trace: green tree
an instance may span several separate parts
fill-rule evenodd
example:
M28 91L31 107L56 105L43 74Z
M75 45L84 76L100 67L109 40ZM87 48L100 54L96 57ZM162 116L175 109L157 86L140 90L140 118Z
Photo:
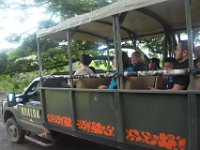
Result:
M146 38L138 41L139 45L141 45L141 48L144 49L148 49L149 51L149 56L152 57L158 57L158 58L162 55L164 54L165 48L165 37L164 35L160 35L162 36L158 36L153 38Z
M62 18L63 19L71 17L92 11L96 9L107 5L112 3L113 2L118 1L116 0L66 0L46 0L47 1L41 0L36 0L34 1L40 5L43 5L47 6L48 11L52 13L58 17Z
M1 5L8 8L10 7L19 9L19 8L23 9L27 9L31 7L41 7L45 6L52 15L52 17L56 15L63 19L67 17L78 15L83 13L88 12L116 1L117 0L103 0L99 1L95 0L70 0L66 1L46 0L47 1L39 0L35 0L36 3L32 3L29 1L23 1L23 3L19 1L9 0L7 1L2 1ZM2 74L17 72L15 73L24 72L29 72L33 70L38 69L37 62L38 58L36 57L37 53L36 39L34 34L29 36L25 38L22 38L23 34L18 35L11 35L6 39L9 41L16 42L23 41L21 45L17 48L11 50L5 54L6 59L2 59L2 69L0 70ZM52 40L48 40L42 39L40 41L42 50L46 50L43 53L43 60L45 64L46 68L62 67L62 66L66 65L67 61L67 55L66 48L60 47L58 42ZM73 58L78 59L82 53L91 53L91 49L97 49L97 44L92 42L78 41L77 42L73 41L72 43L73 51ZM38 29L48 28L56 23L50 18L39 23Z

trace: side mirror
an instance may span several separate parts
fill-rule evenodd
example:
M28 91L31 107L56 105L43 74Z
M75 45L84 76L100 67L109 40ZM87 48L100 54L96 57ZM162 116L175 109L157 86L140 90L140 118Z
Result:
M8 106L15 106L17 104L16 101L15 93L11 93L13 94L9 94L7 98L8 104Z

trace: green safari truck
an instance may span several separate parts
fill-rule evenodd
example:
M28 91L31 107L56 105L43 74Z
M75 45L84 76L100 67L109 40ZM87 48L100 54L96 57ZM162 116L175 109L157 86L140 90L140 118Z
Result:
M199 89L199 71L194 68L193 61L193 37L198 33L199 21L198 17L200 14L199 10L200 4L200 0L142 0L138 1L128 0L123 0L89 13L74 17L38 33L38 44L40 39L51 39L64 40L68 41L67 50L70 58L72 58L72 54L70 42L73 40L80 40L100 42L109 46L109 42L115 46L115 56L118 63L116 68L117 74L109 76L110 78L114 77L117 79L118 89L111 90L105 89L92 88L91 83L95 84L103 76L89 76L77 77L70 74L72 78L80 78L77 83L82 82L80 87L73 88L59 89L44 87L41 88L44 117L44 126L51 130L104 144L123 149L134 149L134 146L156 149L185 150L199 150ZM164 47L166 56L173 56L173 50L181 31L185 31L188 36L189 62L189 68L177 71L173 70L168 72L164 70L158 70L153 73L146 71L133 73L131 77L123 74L121 43L128 40L133 42L133 46L137 44L137 39L147 38L161 34L165 35L166 41L166 47ZM161 90L148 90L148 86L152 85L155 86L164 82L164 77L170 75L186 75L190 76L190 89L179 91ZM41 53L40 49L40 45L38 45L38 52Z
M200 0L122 0L92 12L81 15L68 19L61 23L42 31L37 34L38 54L41 76L40 80L41 86L39 89L40 103L36 102L16 103L18 97L10 95L3 106L12 106L9 112L13 112L14 116L9 113L4 117L8 127L8 134L14 135L12 129L13 123L16 130L26 126L30 129L32 124L36 123L41 133L45 130L52 132L64 134L111 146L115 148L126 149L142 148L164 150L198 150L200 146L199 129L199 102L200 98L199 85L199 70L194 68L193 59L193 33L198 33L200 25ZM128 40L133 42L133 46L137 44L137 39L148 38L161 34L166 36L166 40L165 55L173 56L172 50L176 43L180 31L184 31L188 34L189 64L189 68L169 71L164 70L150 71L140 71L127 74L123 74L121 43ZM72 62L71 40L81 40L98 42L109 45L109 42L115 46L115 56L117 60L116 73L111 73L77 76L73 76ZM49 76L49 78L57 80L64 78L72 80L77 79L76 88L61 87L45 85L43 76L42 63L42 51L40 48L40 39L54 39L60 41L67 40L70 76ZM185 75L190 76L190 88L180 91L162 90L148 90L148 87L160 87L168 75ZM109 84L110 79L116 77L118 88L113 90L105 89L97 89L100 84ZM35 107L41 105L41 110ZM21 111L15 112L18 107ZM29 92L25 92L27 97ZM32 127L35 132L36 127ZM15 141L19 138L14 137Z

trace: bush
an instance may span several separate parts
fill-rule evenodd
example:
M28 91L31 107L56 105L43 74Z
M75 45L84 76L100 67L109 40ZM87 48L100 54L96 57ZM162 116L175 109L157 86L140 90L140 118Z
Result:
M34 72L30 73L22 73L11 76L9 75L1 75L0 78L0 90L3 91L10 93L18 93L23 92L26 87L28 86L33 79L39 76L38 72Z

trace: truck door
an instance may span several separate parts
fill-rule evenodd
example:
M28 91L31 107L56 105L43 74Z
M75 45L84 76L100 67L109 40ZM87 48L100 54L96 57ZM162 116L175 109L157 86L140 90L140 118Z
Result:
M39 91L40 82L38 81L34 81L25 92L24 95L23 99L23 103L21 103L17 105L18 115L19 113L19 119L22 126L28 130L33 131L37 133L40 133L45 130L44 129L43 124L42 126L43 121L41 105L40 96L40 89Z

